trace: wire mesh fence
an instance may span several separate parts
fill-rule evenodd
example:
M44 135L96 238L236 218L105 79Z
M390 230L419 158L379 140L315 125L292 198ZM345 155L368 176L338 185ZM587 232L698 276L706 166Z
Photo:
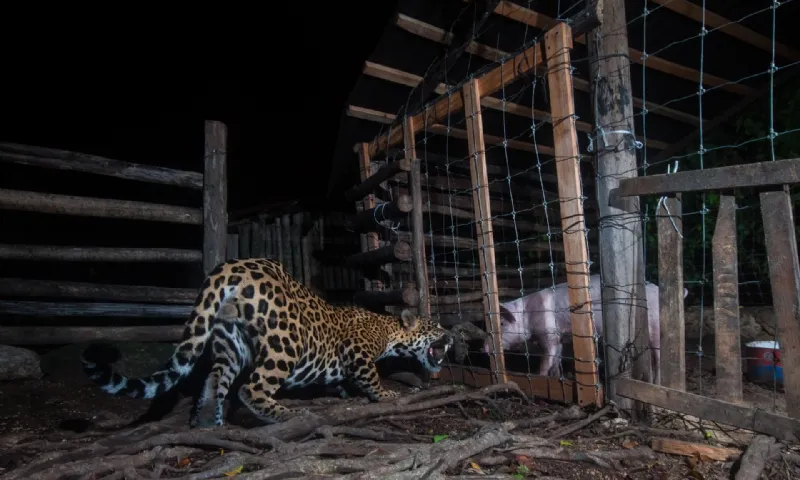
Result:
M798 157L796 91L791 85L800 58L785 27L794 6L792 1L735 5L713 1L660 0L637 2L606 2L602 27L573 35L568 66L547 62L560 53L548 49L547 33L563 21L576 26L575 14L586 6L586 2L497 2L491 21L478 23L466 40L464 57L436 89L438 98L427 103L402 148L391 134L403 135L404 114L386 121L385 144L372 160L419 159L430 314L471 341L469 351L451 363L488 371L488 376L518 371L517 379L550 377L545 390L552 393L552 381L574 388L576 378L595 368L600 374L596 384L577 381L577 388L613 389L613 379L630 376L660 383L662 327L659 280L659 218L682 246L684 314L686 391L713 397L726 397L716 386L713 237L718 225L721 198L735 196L736 270L739 319L739 362L745 404L785 413L781 368L759 369L754 354L771 355L781 341L771 304L773 297L757 188L682 193L679 218L671 198L646 195L615 206L610 190L623 178L690 171L733 165ZM397 27L446 45L454 36L401 13ZM423 79L372 64L364 72L416 88ZM389 180L388 199L412 193L405 174ZM411 240L410 221L392 223L394 238ZM396 282L415 282L412 265L395 269ZM552 81L558 71L568 71L570 95L558 96L564 86ZM576 136L578 155L567 154L564 131ZM405 105L426 100L422 87L413 89ZM479 91L489 78L501 78L494 91ZM563 172L577 170L571 190ZM576 319L588 333L574 338ZM773 341L755 350L747 346L753 341ZM479 5L465 2L461 14ZM477 108L470 108L469 95L477 97ZM531 52L525 63L517 62L523 52Z

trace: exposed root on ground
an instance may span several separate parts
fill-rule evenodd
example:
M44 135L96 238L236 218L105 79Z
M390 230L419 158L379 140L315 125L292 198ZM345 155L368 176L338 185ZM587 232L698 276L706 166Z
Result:
M95 431L94 437L83 434L67 441L50 438L16 444L12 450L27 461L1 476L1 480L19 480L33 478L44 480L170 478L198 480L231 476L243 480L307 478L312 479L342 478L358 480L387 479L506 478L518 469L533 468L533 461L570 462L581 466L614 472L649 468L657 454L649 447L634 443L624 449L599 451L577 447L564 438L585 428L614 411L612 404L589 415L576 406L529 418L497 421L475 418L466 409L504 416L499 404L521 398L530 403L515 383L507 383L474 390L453 386L435 387L385 403L343 403L338 402L278 424L247 429L235 426L205 429L189 429L184 420L170 419L112 433ZM441 438L408 431L409 421L446 417L462 420L467 429L459 438ZM512 394L511 400L493 399L499 393ZM431 410L450 405L449 413ZM537 478L547 478L547 472L537 472ZM643 434L628 429L629 435ZM750 469L763 469L763 463ZM494 475L505 472L504 477Z

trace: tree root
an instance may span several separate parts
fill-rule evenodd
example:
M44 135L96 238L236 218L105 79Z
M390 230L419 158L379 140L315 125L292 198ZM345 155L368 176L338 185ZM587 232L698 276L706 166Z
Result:
M575 406L543 417L498 423L469 419L461 423L479 427L473 434L444 436L435 441L432 433L422 435L410 428L413 420L421 420L424 426L430 419L446 416L456 419L460 416L453 406L460 403L479 402L485 404L493 393L509 392L527 399L514 382L472 390L455 386L441 386L401 397L392 402L358 405L337 403L312 414L299 416L282 423L248 429L232 426L220 428L190 429L185 424L157 422L113 433L81 445L57 449L49 442L24 444L27 453L39 449L32 462L5 473L2 480L20 480L24 479L61 480L76 478L96 479L179 478L186 480L200 480L235 475L236 479L246 480L307 478L312 479L342 478L354 480L389 479L425 479L468 478L464 465L485 460L486 464L509 465L519 454L537 458L585 462L611 469L620 459L646 458L650 449L636 449L617 452L581 452L561 447L554 433L548 438L511 432L524 428L582 419L574 424L556 431L570 433L584 427L607 412L602 410L589 418ZM402 431L381 428L377 422L396 422ZM501 400L496 400L497 409L504 408ZM480 476L493 479L490 471Z

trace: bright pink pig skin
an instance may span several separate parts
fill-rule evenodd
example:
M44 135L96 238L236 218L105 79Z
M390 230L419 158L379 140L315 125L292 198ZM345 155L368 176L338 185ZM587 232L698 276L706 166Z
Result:
M530 340L534 340L545 349L545 353L539 368L539 375L562 376L560 359L564 343L571 343L572 339L567 283L561 283L552 288L547 288L512 301L501 303L500 309L502 344L503 350L512 350ZM660 384L660 333L659 310L659 287L648 282L645 287L646 291L650 340L656 384ZM600 275L591 275L590 280L590 292L594 322L598 336L603 334ZM484 351L489 353L490 336L484 344ZM684 288L684 299L688 294L688 290Z

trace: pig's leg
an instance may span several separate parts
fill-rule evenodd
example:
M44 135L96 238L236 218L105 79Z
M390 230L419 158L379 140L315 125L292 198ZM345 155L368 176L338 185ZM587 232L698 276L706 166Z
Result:
M541 344L544 350L544 353L540 364L539 375L547 376L550 375L550 371L556 366L560 369L560 362L561 352L563 347L560 340L559 332L549 331L542 335L542 339ZM546 315L553 315L549 311Z
M559 341L556 348L555 352L552 358L553 363L548 374L553 377L562 378L563 374L561 359L562 360L563 343Z

